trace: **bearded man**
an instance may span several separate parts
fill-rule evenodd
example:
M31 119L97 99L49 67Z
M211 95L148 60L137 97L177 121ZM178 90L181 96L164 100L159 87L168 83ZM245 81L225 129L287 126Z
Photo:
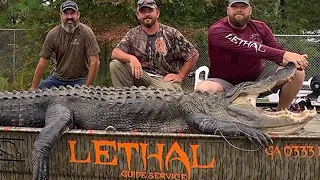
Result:
M281 90L279 94L279 103L277 109L278 111L283 109L288 108L302 86L305 74L304 70L308 65L306 54L300 54L284 50L274 36L271 30L264 22L251 20L252 7L249 0L229 0L229 4L227 8L227 16L219 20L210 27L208 35L208 50L210 61L210 74L209 79L198 84L196 90L203 92L215 93L229 90L236 84L246 81L255 81L269 76L285 66L290 62L294 63L298 69L295 73L294 79L290 82L281 82L273 91ZM274 65L268 67L263 65L263 59L275 62Z
M95 36L92 30L86 25L79 22L80 14L78 6L74 1L66 1L61 4L60 11L61 24L55 27L49 31L44 42L40 55L41 57L35 70L31 88L29 89L33 90L37 88L42 89L46 87L49 88L53 86L57 87L69 85L73 86L77 84L80 85L91 85L96 75L100 64L99 55L100 50ZM43 75L49 59L55 59L56 65L50 76L39 84L40 80Z
M159 23L158 19L160 14L156 1L152 0L139 0L137 3L137 7L136 16L141 24L134 28L130 29L113 51L111 56L114 60L110 61L110 68L112 83L114 87L122 87L141 86L172 89L181 89L181 85L180 83L192 70L198 58L198 52L195 48L179 31L172 27Z

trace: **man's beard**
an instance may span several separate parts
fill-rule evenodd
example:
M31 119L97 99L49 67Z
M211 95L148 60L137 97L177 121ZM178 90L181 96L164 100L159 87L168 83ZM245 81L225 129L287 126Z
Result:
M63 22L62 23L62 28L69 34L74 33L74 32L78 25L78 22L76 22L72 19L68 19ZM74 23L66 23L70 20L74 21L72 22Z
M238 17L238 19L235 17L236 15L232 16L229 16L229 21L231 25L235 27L240 28L244 27L249 20L250 18L250 16L243 16L243 18L239 19Z
M142 20L141 21L141 25L142 23L145 27L150 28L153 26L156 21L155 19L150 18L146 18ZM146 19L148 19L148 22L145 22Z

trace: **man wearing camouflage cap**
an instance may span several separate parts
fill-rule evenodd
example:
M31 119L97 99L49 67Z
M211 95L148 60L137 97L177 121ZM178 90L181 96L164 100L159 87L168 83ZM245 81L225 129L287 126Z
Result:
M181 89L181 85L180 83L189 73L193 68L198 58L198 53L194 46L177 30L175 28L161 24L158 20L160 13L157 3L153 0L139 0L137 3L137 8L136 15L142 25L138 26L129 30L125 36L112 52L112 58L114 59L110 64L111 79L114 87L122 87L141 86L172 89Z

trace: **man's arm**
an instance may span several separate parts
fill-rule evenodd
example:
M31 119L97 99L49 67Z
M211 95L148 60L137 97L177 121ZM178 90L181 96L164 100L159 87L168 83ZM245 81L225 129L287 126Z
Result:
M35 70L34 75L32 82L32 86L31 86L30 90L34 90L37 89L38 83L39 85L40 80L43 75L47 65L48 61L49 60L41 57L39 61Z
M308 56L307 54L303 54L303 55L297 53L286 51L283 56L283 61L280 63L278 63L282 66L286 66L288 63L289 62L293 62L299 70L300 69L305 69L308 65L308 61L305 60L309 57ZM263 28L265 32L264 33L265 37L264 38L264 44L267 46L272 47L278 49L283 49L282 45L281 45L272 32L272 31L265 23Z
M213 45L232 52L236 52L248 55L253 56L259 59L266 59L274 61L280 63L282 62L285 51L283 50L267 46L260 43L242 39L239 37L229 29L219 27L221 28L214 28L209 30L209 34L208 37L211 44Z
M112 52L111 57L111 59L116 59L123 62L130 62L132 58L133 59L135 58L136 60L136 57L132 55L125 52L119 48L115 48Z
M41 58L40 59L35 70L34 75L32 82L32 84L30 90L34 90L38 87L40 80L43 75L47 65L48 61L50 58L52 54L54 47L54 39L55 35L54 31L50 30L46 37L42 47L42 49L40 53Z
M260 43L246 40L240 38L236 35L230 30L225 28L216 28L209 30L209 39L212 44L221 48L226 49L233 52L237 52L249 55L261 59L267 59L279 63L285 63L285 61L291 62L295 64L297 68L305 69L308 65L307 60L306 62L307 55L300 55L300 54L282 50L264 45Z
M90 61L90 65L88 74L86 82L86 86L88 86L92 84L97 73L99 68L100 62L99 58L99 54L97 54L89 57Z
M164 81L167 82L181 82L193 69L197 61L199 56L198 52L194 55L186 62L184 64L181 68L178 74L168 74L168 75L164 77Z
M173 39L171 43L173 43L173 48L177 46L178 43L179 45L179 50L172 49L172 51L175 51L179 53L174 56L180 56L180 59L184 61L183 65L182 66L177 74L171 73L166 75L163 79L166 82L181 82L193 69L198 59L199 55L198 51L196 49L191 42L186 39L177 29L172 37Z
M181 68L178 74L183 80L193 69L197 61L199 56L198 52L193 56L186 62L184 64Z

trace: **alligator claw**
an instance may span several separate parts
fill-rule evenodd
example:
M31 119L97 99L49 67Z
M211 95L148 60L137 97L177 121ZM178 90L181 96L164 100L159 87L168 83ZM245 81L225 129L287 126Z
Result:
M270 143L269 142L273 143L272 139L271 138L267 133L255 128L250 127L245 125L239 124L238 123L237 127L241 134L245 136L251 143L255 144L257 143L265 149L265 148L269 147Z
M247 138L252 144L256 144L255 143L251 136L247 136Z
M273 142L270 136L266 133L259 130L253 130L253 132L248 134L246 133L244 133L245 135L248 139L248 140L254 144L256 143L254 142L258 142L259 145L264 149L268 147L269 147L270 143L269 142L273 143Z

